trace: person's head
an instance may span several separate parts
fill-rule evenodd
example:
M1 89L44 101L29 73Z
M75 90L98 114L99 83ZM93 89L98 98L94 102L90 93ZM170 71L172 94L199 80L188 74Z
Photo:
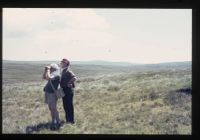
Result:
M59 66L57 64L53 63L51 64L50 65L50 71L51 73L55 71L59 70Z
M64 68L69 67L70 63L70 61L64 58L63 58L60 63L61 68Z

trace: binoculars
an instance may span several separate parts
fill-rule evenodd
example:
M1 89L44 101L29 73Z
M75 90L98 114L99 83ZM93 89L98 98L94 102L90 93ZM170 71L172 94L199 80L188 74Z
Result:
M50 66L46 66L45 69L46 70L50 69Z

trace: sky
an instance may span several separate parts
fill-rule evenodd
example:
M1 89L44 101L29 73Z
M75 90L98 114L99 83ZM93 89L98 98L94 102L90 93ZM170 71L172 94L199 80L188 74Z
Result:
M33 61L48 60L61 60L62 58L66 58L72 61L86 61L95 60L118 61L122 61L134 63L158 63L165 62L188 61L192 60L192 9L123 9L95 8L91 9L87 8L3 8L3 60Z

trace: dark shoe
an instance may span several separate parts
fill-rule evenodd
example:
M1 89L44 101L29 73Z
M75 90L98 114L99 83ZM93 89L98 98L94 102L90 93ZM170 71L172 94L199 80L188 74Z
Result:
M60 121L57 123L56 124L57 129L63 128L64 123L63 119L62 121Z
M60 127L64 125L64 121L62 119L59 123L59 125Z
M67 121L66 124L68 124L73 125L74 123L74 121Z
M58 123L53 123L52 125L51 123L50 130L56 131L54 130L59 130L60 126Z

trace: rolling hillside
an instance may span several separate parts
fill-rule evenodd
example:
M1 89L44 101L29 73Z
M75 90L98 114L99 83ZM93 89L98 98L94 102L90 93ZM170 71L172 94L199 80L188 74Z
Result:
M75 116L76 122L73 126L64 124L59 131L53 131L49 130L50 114L47 106L44 102L44 94L42 90L46 82L41 79L44 67L50 62L44 62L40 63L30 62L26 63L22 62L11 62L3 61L3 68L2 113L2 133L34 133L79 134L191 134L191 80L191 62L185 62L145 65L134 65L128 66L114 65L72 64L71 68L78 78L76 85L74 98ZM64 113L61 100L59 100L58 107L61 119L64 120Z

